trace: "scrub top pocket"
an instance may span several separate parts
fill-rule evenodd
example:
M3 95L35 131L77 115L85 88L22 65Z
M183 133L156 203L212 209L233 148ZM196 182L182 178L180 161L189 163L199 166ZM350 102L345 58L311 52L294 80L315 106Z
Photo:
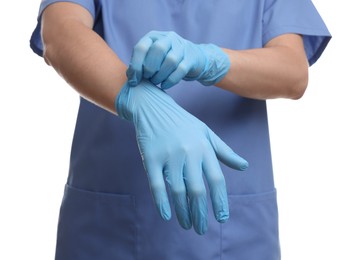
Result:
M135 201L133 196L93 192L77 189L66 184L64 196L60 212L57 241L56 260L91 260L108 259L106 260L136 259L136 250Z
M222 259L229 260L280 260L280 252L278 228L278 216L276 196L276 190L270 192L252 195L229 195L230 219L222 227Z

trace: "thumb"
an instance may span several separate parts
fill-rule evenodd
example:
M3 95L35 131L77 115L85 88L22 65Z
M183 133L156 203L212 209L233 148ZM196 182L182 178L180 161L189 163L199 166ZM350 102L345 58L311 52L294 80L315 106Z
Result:
M216 155L218 159L219 160L224 164L231 168L242 171L247 169L249 165L249 163L244 159L237 154L223 141L210 129L208 129L210 142L214 149Z

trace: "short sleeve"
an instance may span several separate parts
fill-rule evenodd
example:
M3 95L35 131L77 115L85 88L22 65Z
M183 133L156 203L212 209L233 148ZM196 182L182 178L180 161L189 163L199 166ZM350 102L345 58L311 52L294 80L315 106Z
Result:
M78 4L82 6L89 11L92 16L95 17L95 5L94 0L42 0L40 6L36 26L31 36L30 41L30 46L33 51L40 56L43 56L43 45L41 37L41 17L43 12L46 7L54 3L59 2L68 2Z
M311 0L266 0L266 4L263 19L263 45L264 45L273 38L282 34L291 33L296 33L303 36L305 50L310 66L316 62L323 52L331 38L331 36L323 20L316 9Z

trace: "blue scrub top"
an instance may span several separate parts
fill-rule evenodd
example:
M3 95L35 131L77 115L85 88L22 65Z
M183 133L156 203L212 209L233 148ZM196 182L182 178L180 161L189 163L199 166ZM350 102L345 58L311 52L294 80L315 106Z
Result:
M69 174L59 219L57 251L56 256L57 260L70 259L141 259L224 259L269 260L280 259L276 195L273 178L266 106L265 101L244 98L216 87L205 87L196 82L182 82L167 91L180 105L204 122L239 154L249 161L250 166L246 173L241 173L223 166L229 196L230 220L225 224L218 224L210 213L208 234L202 236L182 229L174 218L168 222L161 220L154 207L136 142L134 129L131 124L86 101L81 99L72 148ZM303 34L305 49L310 65L317 61L330 39L330 35L324 23L310 0L215 0L211 1L197 0L73 0L69 1L43 0L40 7L38 23L31 39L31 48L41 56L43 48L40 35L41 13L48 5L57 2L73 2L81 5L89 11L95 20L94 30L105 40L125 64L129 62L133 47L142 36L151 30L172 31L195 43L213 43L221 47L233 49L244 49L261 48L274 37L287 33Z

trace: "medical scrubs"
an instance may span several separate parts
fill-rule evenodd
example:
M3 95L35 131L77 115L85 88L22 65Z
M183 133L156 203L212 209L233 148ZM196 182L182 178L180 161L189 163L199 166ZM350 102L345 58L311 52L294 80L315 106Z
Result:
M133 125L81 98L71 154L69 174L61 207L59 220L56 255L56 260L133 260L211 260L215 259L232 260L280 260L276 191L274 186L266 106L265 101L244 98L213 86L205 87L196 82L182 82L167 91L180 105L204 122L239 154L248 160L250 166L245 173L236 171L222 165L227 185L230 213L229 222L222 224L216 222L209 204L209 230L203 237L190 230L183 230L177 222L175 213L170 221L163 221L154 207L146 176L137 146ZM274 37L287 33L297 33L303 35L306 53L311 66L320 57L330 38L327 28L310 0L107 0L71 0L87 9L95 20L94 29L109 45L125 64L129 62L133 47L142 36L151 30L172 31L195 43L213 43L219 46L232 49L242 49L261 48ZM31 39L31 48L41 56L43 48L40 36L42 10L49 5L60 0L43 0L40 7L39 21Z

